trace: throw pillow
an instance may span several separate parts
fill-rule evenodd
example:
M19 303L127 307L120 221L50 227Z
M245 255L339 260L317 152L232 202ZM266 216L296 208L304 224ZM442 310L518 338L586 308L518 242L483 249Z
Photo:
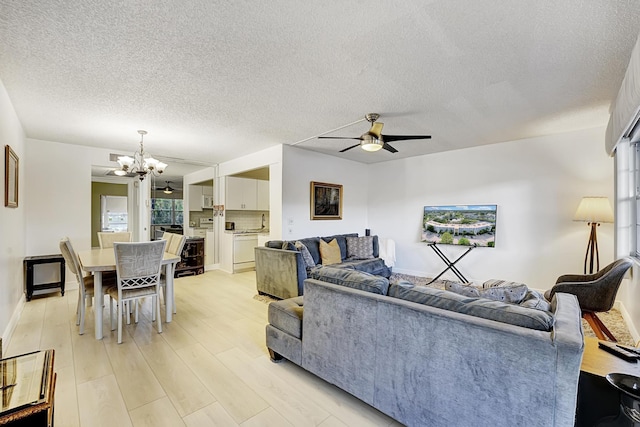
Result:
M526 294L523 300L519 305L523 307L531 308L544 311L551 312L552 310L551 304L547 301L541 293L535 290L530 289Z
M373 253L373 236L363 236L361 237L346 237L347 251L347 257L355 259L370 259L374 258Z
M517 282L508 281L497 279L491 279L486 281L485 281L481 287L485 289L495 287L506 287L510 286L519 285L526 286L525 284Z
M284 241L283 240L281 249L286 250L296 250L296 248L293 242L288 241Z
M341 263L342 260L339 246L337 240L333 239L331 242L327 243L324 240L320 239L319 249L322 261L322 265L326 265L335 264Z
M489 288L485 289L473 286L465 285L455 282L447 282L444 289L464 296L476 298L484 298L514 304L520 304L524 299L527 294L528 289L526 285L521 284L517 285L501 286Z
M447 281L444 286L445 290L459 294L465 296L475 298L479 298L480 294L479 289L473 286L465 285L461 283L455 282L451 282Z
M307 267L313 267L316 265L308 249L302 242L298 241L297 240L294 244L296 249L300 251L302 255L304 261Z

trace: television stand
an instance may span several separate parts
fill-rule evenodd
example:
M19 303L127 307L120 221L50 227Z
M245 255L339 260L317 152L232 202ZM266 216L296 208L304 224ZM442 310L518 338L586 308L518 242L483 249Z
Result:
M434 282L442 276L446 271L450 270L464 283L468 282L466 278L462 274L454 265L459 261L465 256L473 249L477 246L474 245L467 248L467 250L456 259L452 262L439 248L436 243L428 243L428 246L432 248L436 254L440 257L447 266L444 270L429 282L426 284L428 285Z

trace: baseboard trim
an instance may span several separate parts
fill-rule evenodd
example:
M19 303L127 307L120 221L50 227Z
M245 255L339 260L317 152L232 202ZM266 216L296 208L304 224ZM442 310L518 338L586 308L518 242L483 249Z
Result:
M614 308L619 310L626 324L630 334L634 342L637 346L640 340L640 335L637 330L630 315L623 304L619 301L614 302Z

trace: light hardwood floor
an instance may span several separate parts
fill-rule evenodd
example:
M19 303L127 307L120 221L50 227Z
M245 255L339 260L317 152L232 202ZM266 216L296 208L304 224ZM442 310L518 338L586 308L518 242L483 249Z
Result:
M88 307L84 335L79 335L75 320L77 290L69 290L63 298L59 294L37 297L25 304L12 339L2 355L6 357L40 349L55 348L55 369L57 376L55 411L55 427L76 426L320 426L400 426L395 421L336 387L329 384L289 362L275 364L270 361L265 345L265 326L267 322L267 304L256 300L255 271L232 275L219 271L211 271L202 275L176 279L176 300L178 311L171 324L163 323L163 333L159 334L150 319L151 301L144 301L138 324L127 325L123 332L123 344L117 345L117 331L109 332L108 303L105 308L103 341L94 339L93 307Z

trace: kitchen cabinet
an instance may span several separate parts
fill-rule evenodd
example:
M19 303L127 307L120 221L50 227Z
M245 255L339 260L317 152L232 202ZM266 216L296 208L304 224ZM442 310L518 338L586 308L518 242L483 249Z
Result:
M211 186L189 185L189 196L188 203L189 211L202 211L203 208L208 209L212 209L214 201L213 200L213 187Z
M269 202L270 193L269 192L269 181L263 180L257 180L257 210L268 211L270 207Z
M227 177L226 194L226 204L225 208L228 210L257 210L257 180L247 178Z
M189 211L202 211L203 187L198 185L189 185L189 196L188 203Z
M269 181L246 178L227 177L226 196L226 210L254 210L269 211Z

